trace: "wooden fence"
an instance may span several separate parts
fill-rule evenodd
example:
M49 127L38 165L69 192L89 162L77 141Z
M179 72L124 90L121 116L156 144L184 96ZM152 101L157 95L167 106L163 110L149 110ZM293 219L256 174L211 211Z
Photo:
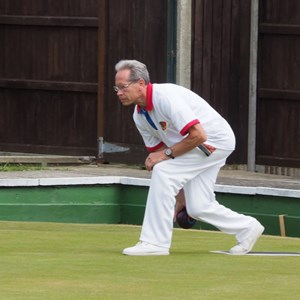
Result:
M109 0L70 0L20 1L0 0L0 151L26 152L77 155L97 155L97 139L102 135L108 142L125 144L131 148L130 152L108 158L125 162L142 163L145 155L143 143L132 121L132 108L122 107L112 89L114 81L114 64L122 58L134 58L146 63L150 72L152 82L167 82L169 54L168 44L172 30L170 19L170 0ZM256 157L258 164L300 168L300 119L299 114L300 76L300 1L265 0L260 2L259 29L257 123ZM234 129L237 139L237 148L228 162L239 164L247 163L249 95L250 18L251 0L214 1L202 0L193 0L192 19L192 89L203 97L225 117Z

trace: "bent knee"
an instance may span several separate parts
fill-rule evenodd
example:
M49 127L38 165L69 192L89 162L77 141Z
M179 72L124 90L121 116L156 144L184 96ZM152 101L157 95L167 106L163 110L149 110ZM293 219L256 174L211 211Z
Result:
M211 211L210 207L207 206L200 203L199 202L197 206L189 207L187 207L187 211L189 216L195 219L200 219L211 213Z
M164 162L160 162L155 165L154 166L152 170L152 177L155 176L163 177L165 176L170 177L168 173L169 173L169 169Z

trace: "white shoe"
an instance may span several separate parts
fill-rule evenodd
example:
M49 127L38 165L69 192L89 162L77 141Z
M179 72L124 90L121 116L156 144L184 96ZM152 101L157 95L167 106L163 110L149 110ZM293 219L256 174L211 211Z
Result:
M169 249L167 248L156 246L155 245L140 241L134 246L129 248L125 248L122 253L122 254L134 256L146 256L157 255L155 256L162 255L169 255Z
M256 242L262 234L265 228L258 222L257 222L254 227L255 228L251 228L251 233L247 239L235 246L230 249L230 254L235 255L244 255L251 251Z

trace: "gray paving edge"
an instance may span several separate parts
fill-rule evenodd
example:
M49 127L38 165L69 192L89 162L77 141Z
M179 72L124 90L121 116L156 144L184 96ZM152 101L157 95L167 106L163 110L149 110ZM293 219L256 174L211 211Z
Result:
M151 179L145 178L139 178L123 176L97 176L93 177L89 176L90 177L78 177L44 178L24 178L4 179L0 179L0 187L28 187L51 186L85 185L94 185L117 184L125 185L144 186L149 186ZM253 195L261 195L285 197L300 198L300 190L292 189L287 189L268 187L262 187L225 185L221 184L215 184L215 192L224 193L240 194Z

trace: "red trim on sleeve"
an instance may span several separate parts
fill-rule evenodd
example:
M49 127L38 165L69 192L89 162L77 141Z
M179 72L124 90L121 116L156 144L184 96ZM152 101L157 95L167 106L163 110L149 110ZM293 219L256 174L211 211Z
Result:
M194 120L190 122L186 125L185 125L181 131L180 132L181 135L183 136L187 134L188 129L194 125L198 124L201 122L197 119Z
M164 146L164 144L165 143L161 142L159 144L153 147L146 147L146 148L149 152L153 152Z

